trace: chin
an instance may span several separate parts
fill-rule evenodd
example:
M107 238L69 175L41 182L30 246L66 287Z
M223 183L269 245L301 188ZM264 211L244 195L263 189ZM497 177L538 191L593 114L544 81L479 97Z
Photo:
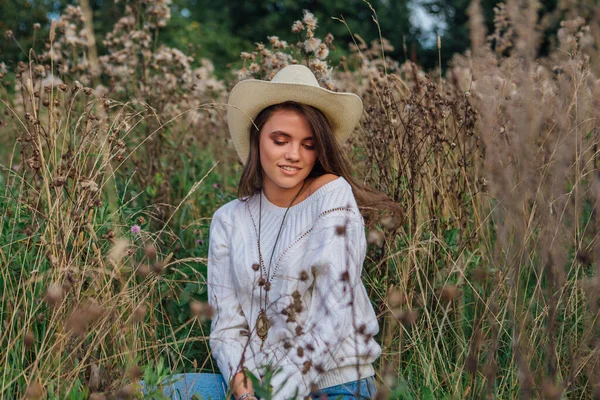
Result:
M295 176L286 176L279 171L276 172L279 172L274 175L271 180L279 187L283 189L291 189L297 186L302 184L308 176L308 174L299 174Z
M302 179L296 179L292 180L286 179L282 179L275 181L276 185L284 189L291 189L302 183L305 179L306 178Z

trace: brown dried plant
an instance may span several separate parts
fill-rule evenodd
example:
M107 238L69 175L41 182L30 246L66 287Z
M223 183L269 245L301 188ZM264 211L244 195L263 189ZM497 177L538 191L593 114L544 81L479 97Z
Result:
M3 128L16 151L5 164L6 197L13 202L3 210L10 245L0 253L9 267L0 274L0 283L21 295L7 299L0 344L21 349L20 370L0 393L40 396L50 387L75 385L75 378L83 379L91 391L129 395L140 370L135 366L168 353L170 366L180 366L188 356L177 351L174 332L157 342L162 299L177 296L177 284L169 280L170 268L203 259L179 259L163 252L177 237L168 230L133 226L124 211L128 203L151 210L143 215L162 227L197 188L187 191L173 186L182 176L193 149L206 148L227 165L219 172L233 182L238 171L234 150L227 143L220 104L235 81L248 78L271 79L280 68L293 63L308 64L325 88L358 92L365 104L365 116L346 147L363 181L387 194L405 210L403 221L385 218L366 234L370 247L363 277L379 315L383 353L377 366L379 398L392 398L406 388L415 399L432 395L453 398L571 397L588 398L600 388L598 335L599 249L597 245L599 180L598 126L600 90L596 24L574 16L562 23L555 48L546 57L537 56L545 21L538 21L539 2L508 1L497 5L493 32L487 36L478 0L470 6L472 50L456 57L444 75L389 58L390 44L383 39L368 44L357 35L350 55L332 68L333 36L316 37L317 21L309 11L291 27L299 39L293 46L274 36L241 56L243 63L231 83L216 80L209 60L194 70L194 60L179 50L155 45L152 33L170 20L166 2L133 3L105 40L110 54L100 58L100 70L109 86L103 88L90 73L81 11L73 7L54 25L46 51L17 66L15 87L2 86ZM133 175L134 187L152 192L141 205L118 190ZM212 315L204 303L191 302L192 325ZM285 314L292 319L302 305L291 300ZM192 209L195 218L209 217L211 210ZM187 337L183 342L204 342L204 337ZM204 282L197 272L187 282ZM309 363L298 368L320 368ZM0 63L3 78L8 70Z
M291 31L299 36L296 44L289 44L276 36L268 36L269 44L257 43L255 51L251 52L242 52L241 57L243 64L242 68L236 71L238 81L251 78L258 79L271 80L279 70L289 65L301 63L310 68L322 86L331 90L335 88L332 76L332 69L329 64L329 51L334 49L333 42L333 35L328 34L322 39L314 35L318 25L318 19L308 10L304 10L303 19L294 22Z
M195 263L202 260L196 257L174 259L163 252L179 239L166 225L170 218L202 183L202 178L182 193L170 190L170 180L157 188L152 198L168 201L168 213L139 211L133 222L126 208L139 194L131 197L122 190L121 182L131 181L136 164L140 169L138 187L143 192L156 175L170 172L164 165L181 166L184 146L191 159L190 141L212 143L210 134L191 129L201 127L213 132L223 123L214 111L206 112L208 103L219 101L224 91L222 84L213 77L210 61L196 69L174 49L161 48L153 52L144 75L129 86L117 72L119 60L101 58L103 73L114 83L108 88L91 86L94 80L86 60L87 42L81 27L85 17L77 7L68 7L65 14L52 26L46 52L37 55L32 51L29 63L19 63L14 72L14 83L4 80L0 99L6 123L2 125L3 137L15 151L2 155L2 181L5 186L1 199L3 222L1 226L3 268L0 274L0 286L5 294L1 302L3 327L0 331L0 342L5 350L0 356L0 363L13 366L0 385L0 397L15 398L38 395L39 381L45 392L60 397L73 390L84 394L82 384L90 391L116 394L137 380L124 373L126 365L155 363L166 352L173 367L184 363L173 335L157 346L156 331L171 323L161 302L179 290L180 282L167 274L173 267ZM125 30L125 23L117 25L110 38L117 47L116 35L125 42L123 52L133 59L150 44L143 42L143 31ZM157 21L146 29L158 28L168 16L160 5L147 3ZM202 282L197 270L194 277L188 276L189 282ZM198 325L195 319L190 319L182 327ZM144 215L155 223L147 224Z

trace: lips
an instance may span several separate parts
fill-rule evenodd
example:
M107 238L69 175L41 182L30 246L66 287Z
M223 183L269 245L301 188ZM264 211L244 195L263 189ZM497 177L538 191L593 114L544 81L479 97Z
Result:
M287 175L293 175L297 173L302 169L299 168L290 166L280 165L279 167L282 172Z

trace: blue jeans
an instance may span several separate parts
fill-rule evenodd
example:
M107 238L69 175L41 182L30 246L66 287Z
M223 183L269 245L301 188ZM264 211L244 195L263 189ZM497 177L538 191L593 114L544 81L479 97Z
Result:
M203 373L185 373L172 375L168 378L169 383L164 385L163 394L173 400L190 400L194 399L205 400L226 400L227 385L221 374ZM141 382L145 394L149 394L143 382Z
M375 380L373 376L359 380L321 389L311 395L313 399L347 400L356 400L371 399L375 397L376 391Z
M227 400L227 386L221 374L203 373L185 373L183 374L176 374L169 377L170 384L165 385L163 392L164 395L173 400L192 400L194 395L200 400ZM322 398L334 400L357 400L370 399L374 397L376 392L374 377L370 377L356 381L321 389L311 395L313 399L318 399ZM140 382L144 388L144 382ZM143 391L147 394L145 387ZM359 397L356 396L358 392Z

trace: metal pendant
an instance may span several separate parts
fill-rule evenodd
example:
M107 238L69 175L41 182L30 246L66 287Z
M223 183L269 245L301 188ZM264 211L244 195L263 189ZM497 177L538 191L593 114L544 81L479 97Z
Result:
M260 310L256 323L256 332L259 337L262 341L261 346L261 350L267 337L270 326L270 322L268 318L264 309Z

